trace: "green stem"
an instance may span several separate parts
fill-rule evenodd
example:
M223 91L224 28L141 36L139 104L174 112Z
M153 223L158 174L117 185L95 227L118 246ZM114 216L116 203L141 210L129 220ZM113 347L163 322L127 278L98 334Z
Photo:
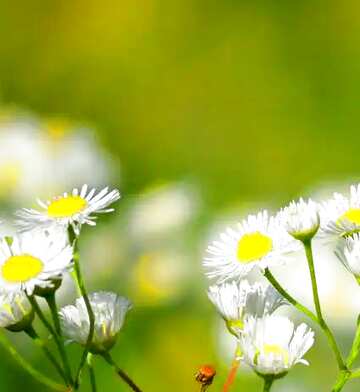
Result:
M357 328L351 349L346 361L346 365L349 370L352 366L359 354L360 346L360 323L358 319ZM357 376L357 371L352 372L348 371L340 372L340 373L334 386L333 389L334 392L340 391L349 379L359 377L360 373Z
M74 270L72 271L71 272L71 276L75 284L77 296L82 296L81 289L80 291L79 283L77 277L77 276Z
M317 316L318 322L320 326L324 332L333 351L335 355L338 365L339 369L347 371L346 363L345 364L338 346L335 338L332 332L325 321L322 314L318 291L315 269L312 249L311 240L303 242L304 247L309 269L312 284L313 298Z
M352 377L351 372L347 370L342 370L339 374L335 384L332 389L332 392L337 392L341 391L344 386L348 380Z
M93 358L91 353L89 353L87 357L87 364L89 372L90 383L91 385L91 390L92 392L96 392L97 390L96 383L95 372L93 366L92 360Z
M313 312L293 298L281 285L273 275L267 267L265 271L264 275L276 290L290 303L301 312L308 316L311 319L316 323L318 323L318 321L317 317Z
M87 310L89 321L89 332L85 347L81 357L79 365L77 371L75 381L75 388L77 389L79 385L81 374L83 368L86 363L87 356L90 350L91 344L93 339L94 331L95 317L88 297L87 292L84 281L82 276L80 264L80 257L78 247L78 239L73 228L70 224L68 227L69 237L70 242L73 244L73 252L74 270L77 282Z
M63 349L63 344L60 340L57 334L51 325L42 312L38 303L37 302L36 298L33 296L28 296L29 301L32 305L35 312L41 321L53 337L58 348L60 355L62 359L65 371L67 384L70 385L72 384L71 374L67 368L66 362L67 360L66 354Z
M352 372L350 376L350 379L359 378L360 376L360 369L357 369L353 371Z
M67 354L65 348L60 322L59 315L56 302L55 292L46 295L45 299L51 312L52 318L54 323L56 335L57 335L58 347L64 364L64 368L68 379L72 382L72 378L71 369Z
M58 311L56 302L55 293L51 293L47 295L46 294L45 299L51 312L52 317L57 335L62 338L62 333Z
M273 384L274 380L275 379L271 376L267 376L269 377L264 377L264 381L263 392L267 392L270 391L271 388Z
M348 369L351 368L351 367L357 358L359 354L360 348L360 322L358 322L358 324L357 328L353 342L350 353L349 354L346 361L346 365Z
M114 361L111 356L107 351L106 353L102 354L103 358L112 366L115 371L122 379L133 391L137 392L141 392L141 390L129 376L121 369L118 366Z
M34 378L39 382L56 391L66 392L68 389L64 386L57 383L51 379L41 373L32 367L16 350L4 335L0 332L0 343L12 356L15 361Z
M29 326L28 328L23 331L33 340L33 341L36 345L42 349L45 355L53 365L59 374L64 380L66 383L66 376L61 366L53 355L47 347L44 341L40 339L40 338L33 327Z

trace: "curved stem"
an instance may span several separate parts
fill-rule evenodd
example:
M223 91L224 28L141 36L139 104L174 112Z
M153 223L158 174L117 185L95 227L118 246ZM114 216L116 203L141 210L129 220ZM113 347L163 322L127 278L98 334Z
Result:
M339 373L339 374L335 384L332 389L332 392L337 392L341 391L344 386L349 379L352 378L351 372L347 370L344 370Z
M39 382L56 391L66 392L68 390L67 387L57 383L51 379L41 373L34 368L20 355L4 335L0 332L0 343L12 356L15 361L25 370L33 377Z
M360 324L358 320L357 329L350 352L347 358L346 363L347 368L350 369L353 364L357 358L359 354L360 348ZM335 384L332 391L336 392L340 391L349 379L355 378L360 376L360 371L344 371L339 374Z
M235 352L235 355L229 372L226 380L223 386L222 392L228 392L230 389L236 377L236 374L238 370L240 364L241 352L240 354L238 347Z
M348 369L351 368L351 367L357 358L359 354L360 348L360 323L358 323L357 329L355 335L351 349L346 361L346 365Z
M308 316L311 319L316 323L318 324L318 319L316 315L310 310L306 307L293 298L281 285L273 275L268 268L266 268L264 274L264 275L276 290L291 304L301 312Z
M91 386L91 390L92 392L96 392L97 390L96 383L95 372L93 367L92 360L93 358L91 353L89 353L87 357L87 366L88 366L90 382Z
M29 326L28 328L23 331L32 339L34 343L42 349L45 355L53 365L59 374L63 379L66 383L66 376L61 366L58 362L57 360L46 346L45 342L42 340L40 338L33 327Z
M72 279L73 279L75 285L77 296L82 296L81 289L80 291L79 283L77 277L77 276L74 270L70 273Z
M61 337L62 335L62 331L61 329L59 316L55 297L55 293L52 293L45 296L45 299L51 312L52 317L57 335Z
M51 312L52 318L54 323L55 329L58 339L58 345L61 357L63 361L66 374L69 380L72 381L71 369L68 358L65 348L60 322L55 296L55 292L46 295L45 299Z
M322 314L318 291L315 269L312 250L311 240L302 242L304 246L310 274L312 286L313 296L314 303L316 311L318 321L320 326L324 332L332 349L334 353L340 370L347 370L346 364L345 364L338 346L335 338L332 332L325 321Z
M81 293L87 310L89 321L89 332L85 347L80 360L75 379L75 388L77 389L79 385L82 370L86 362L87 356L90 350L90 347L93 339L94 331L95 318L87 293L83 279L81 271L80 262L80 257L78 249L78 239L72 225L68 226L69 239L73 246L73 252L74 270L79 289Z
M273 384L274 380L275 379L271 376L267 377L264 377L264 381L263 392L267 392L270 391L271 388Z
M122 379L133 391L137 392L141 392L141 390L129 376L121 369L118 366L114 361L111 356L107 351L106 353L102 354L103 358L112 366L115 371Z
M72 383L71 375L69 370L71 370L67 368L67 359L65 351L59 337L51 325L42 312L38 303L37 302L36 298L33 296L28 296L29 301L32 305L35 312L38 316L41 321L48 330L53 337L58 348L60 355L62 359L65 371L67 382L67 383L71 385Z

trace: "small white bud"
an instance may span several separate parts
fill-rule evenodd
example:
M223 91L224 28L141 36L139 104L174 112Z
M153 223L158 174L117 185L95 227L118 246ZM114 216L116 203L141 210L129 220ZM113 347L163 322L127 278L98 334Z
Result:
M104 353L110 350L116 342L117 336L123 325L127 311L131 308L131 304L129 300L114 293L101 291L89 294L90 303L95 317L94 334L90 349L92 353L97 354ZM84 346L86 345L90 328L88 313L86 307L83 297L76 299L75 305L70 305L63 307L59 313L64 334L71 341L76 342Z
M293 201L286 207L280 211L279 216L289 234L293 236L296 240L304 241L312 239L316 234L320 226L320 219L317 204L310 199L306 202L301 197L298 202Z
M34 317L34 312L31 305L26 296L24 292L20 291L14 292L4 292L0 293L0 327L5 328L11 331L16 332L22 331L31 325Z

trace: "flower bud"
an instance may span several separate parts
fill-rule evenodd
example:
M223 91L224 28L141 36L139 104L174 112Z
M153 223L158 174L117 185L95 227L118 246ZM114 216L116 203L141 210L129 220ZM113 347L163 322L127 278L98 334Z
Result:
M257 283L250 285L246 279L239 282L232 281L218 285L209 286L208 297L215 306L225 322L229 332L238 338L243 330L244 324L244 319L246 315L253 315L259 317L273 313L279 307L287 303L279 293L271 286L267 286Z
M293 201L279 213L280 218L289 234L293 236L294 238L303 242L311 240L316 234L320 226L320 219L317 204L310 199L306 202L301 197L297 203Z
M196 374L196 381L197 381L204 386L207 386L211 385L216 374L216 372L215 368L211 365L202 365Z
M20 292L2 292L0 295L0 326L14 332L19 332L24 330L30 326L34 318L34 312L32 307L26 296L23 292L19 291Z
M94 327L94 333L90 348L90 352L94 354L100 354L105 353L111 349L116 342L117 336L124 323L127 311L131 308L131 304L129 300L114 293L108 292L95 292L88 295L90 304L93 311L95 320ZM76 342L84 346L86 345L89 333L90 327L88 314L84 299L81 297L76 300L75 305L69 305L62 308L60 312L62 327L65 336L71 341Z
M341 241L341 244L339 244L335 252L336 255L343 264L347 270L353 274L360 285L360 233L356 233L352 235Z

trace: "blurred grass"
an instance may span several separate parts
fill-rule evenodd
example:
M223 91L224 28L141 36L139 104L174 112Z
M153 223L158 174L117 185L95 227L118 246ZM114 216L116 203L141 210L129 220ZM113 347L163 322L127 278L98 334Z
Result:
M359 1L321 1L317 2L261 1L142 0L124 1L8 1L0 0L0 101L4 106L14 105L27 108L45 117L60 116L97 127L97 138L122 164L122 189L125 199L134 198L151 184L184 180L197 184L204 202L203 210L186 229L190 233L182 247L189 249L188 268L196 270L198 283L179 303L134 310L115 354L147 391L196 391L192 378L198 364L214 361L220 367L215 391L225 376L225 363L217 356L212 328L216 317L202 290L205 284L199 265L199 244L211 217L235 204L268 200L278 205L324 181L358 179L360 133L358 115L360 83ZM308 390L322 390L329 377L328 354L321 345L312 356L313 368L295 370L291 378L305 380ZM41 391L0 350L2 359L0 370L3 391L13 391L26 386ZM129 266L125 263L121 273L103 282L92 282L92 288L109 287L122 291L128 284ZM102 391L118 387L100 362ZM242 376L237 389L259 390L258 381L253 377ZM134 244L135 250L125 251L126 262L131 264L140 253Z

